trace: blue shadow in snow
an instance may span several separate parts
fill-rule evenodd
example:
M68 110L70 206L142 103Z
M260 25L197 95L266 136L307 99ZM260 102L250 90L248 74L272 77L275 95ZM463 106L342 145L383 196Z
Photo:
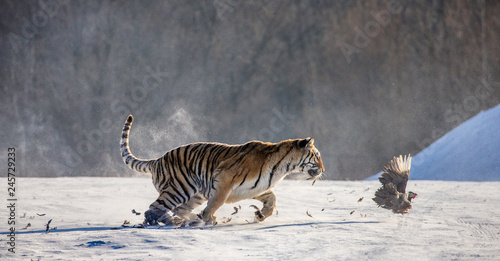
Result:
M267 227L258 228L255 230L263 230L279 228L284 227L298 227L302 226L321 225L336 225L355 224L373 224L380 223L382 222L374 221L363 221L365 222L359 221L344 221L340 222L314 222L304 223L296 224L298 223L292 224L287 224L271 226Z
M318 222L298 223L277 225L258 228L255 228L255 230L263 230L280 228L291 227L298 227L316 225L335 225L358 224L371 224L382 223L377 221L341 221L339 222ZM51 229L49 233L81 232L106 231L113 230L134 229L130 227L82 227L80 228L73 228L55 229ZM44 234L47 232L44 230L29 230L16 230L16 235L27 234ZM233 228L237 226L245 226L254 224L256 223L248 223L250 224L227 225L209 227L209 229L214 229ZM164 230L175 229L175 227L161 226L163 227L157 227L145 228L148 229L162 229ZM186 227L181 229L206 229L207 227L202 226L200 227ZM11 232L0 232L0 235L7 235Z
M115 230L128 229L124 227L83 227L81 228L75 228L55 229L51 229L49 233L56 233L71 232L98 231L111 230ZM16 235L27 234L45 234L47 230L33 230L25 229L27 230L22 229L24 230L17 230L15 231ZM0 232L0 235L7 235L11 232Z

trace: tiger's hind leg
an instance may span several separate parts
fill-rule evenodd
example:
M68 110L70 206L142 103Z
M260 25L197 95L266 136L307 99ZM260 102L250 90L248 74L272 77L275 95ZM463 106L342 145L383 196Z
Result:
M188 221L192 221L199 220L199 218L197 214L192 213L193 210L202 204L206 201L206 198L201 194L195 194L190 200L183 204L179 206L172 211L175 215L180 217L187 222Z
M159 222L164 223L170 223L170 222L172 218L168 213L169 210L164 208L165 207L160 206L161 202L160 204L157 200L150 205L149 210L148 210L144 213L145 219L143 223L145 226L152 225L159 225Z
M167 225L174 225L180 221L171 216L168 212L174 210L179 206L185 203L186 199L189 200L190 197L186 195L182 196L176 196L175 190L171 186L165 190L161 192L157 200L150 205L149 209L145 213L145 218L144 225L158 225L159 222L163 223Z
M254 198L255 199L260 201L263 203L263 207L261 210L257 210L255 213L255 217L258 221L262 221L264 220L268 217L272 215L275 209L277 200L275 195L273 191L269 190L264 193Z

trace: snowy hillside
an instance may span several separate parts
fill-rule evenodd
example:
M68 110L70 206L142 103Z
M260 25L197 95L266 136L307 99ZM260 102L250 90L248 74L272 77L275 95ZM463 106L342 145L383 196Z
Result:
M133 224L141 223L147 206L157 197L149 178L22 178L17 180L16 241L16 254L7 253L7 211L1 211L2 229L0 233L0 260L254 260L468 260L472 259L493 260L500 255L500 226L499 193L483 193L499 191L500 182L472 182L414 181L409 184L409 189L420 194L413 202L413 207L407 215L395 215L390 211L376 207L371 198L379 185L377 181L319 181L312 187L310 182L287 180L275 187L278 198L278 213L260 223L253 223L253 209L249 206L258 202L250 200L224 206L216 214L219 221L232 219L225 224L193 229L118 229L126 219ZM52 219L50 232L46 234L46 224ZM142 215L132 214L133 209ZM231 215L239 207L238 213Z
M482 112L457 127L445 135L415 156L412 161L411 175L409 179L418 180L441 180L464 181L500 181L500 105L489 110ZM380 175L380 173L367 179L369 180L376 180Z

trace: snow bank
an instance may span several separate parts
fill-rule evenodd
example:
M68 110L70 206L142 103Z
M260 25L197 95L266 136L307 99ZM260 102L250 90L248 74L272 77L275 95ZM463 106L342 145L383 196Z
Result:
M482 112L458 126L412 158L411 179L416 180L437 180L460 181L500 181L500 105L489 110ZM368 180L375 180L379 177L381 173L368 178Z

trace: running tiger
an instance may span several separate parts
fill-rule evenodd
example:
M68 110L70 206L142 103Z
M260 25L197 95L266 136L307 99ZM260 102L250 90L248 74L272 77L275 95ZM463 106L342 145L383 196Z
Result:
M148 160L139 159L130 152L129 145L129 135L134 116L129 115L123 128L121 139L121 151L123 160L127 166L136 171L152 174L152 181L159 195L156 201L152 203L145 213L144 225L156 225L160 222L166 224L174 224L174 218L169 212L182 219L185 224L195 225L203 221L208 225L216 225L214 214L224 203L231 203L246 199L255 199L263 202L263 208L255 212L255 216L258 221L262 221L273 214L276 203L276 197L271 189L286 176L293 172L306 172L314 182L324 171L323 165L319 151L314 147L314 139L310 138L303 139L287 140L276 143L265 143L258 141L252 141L242 145L229 145L217 143L195 143L182 146L168 152L160 158ZM207 205L200 215L193 214L192 210L208 200Z

